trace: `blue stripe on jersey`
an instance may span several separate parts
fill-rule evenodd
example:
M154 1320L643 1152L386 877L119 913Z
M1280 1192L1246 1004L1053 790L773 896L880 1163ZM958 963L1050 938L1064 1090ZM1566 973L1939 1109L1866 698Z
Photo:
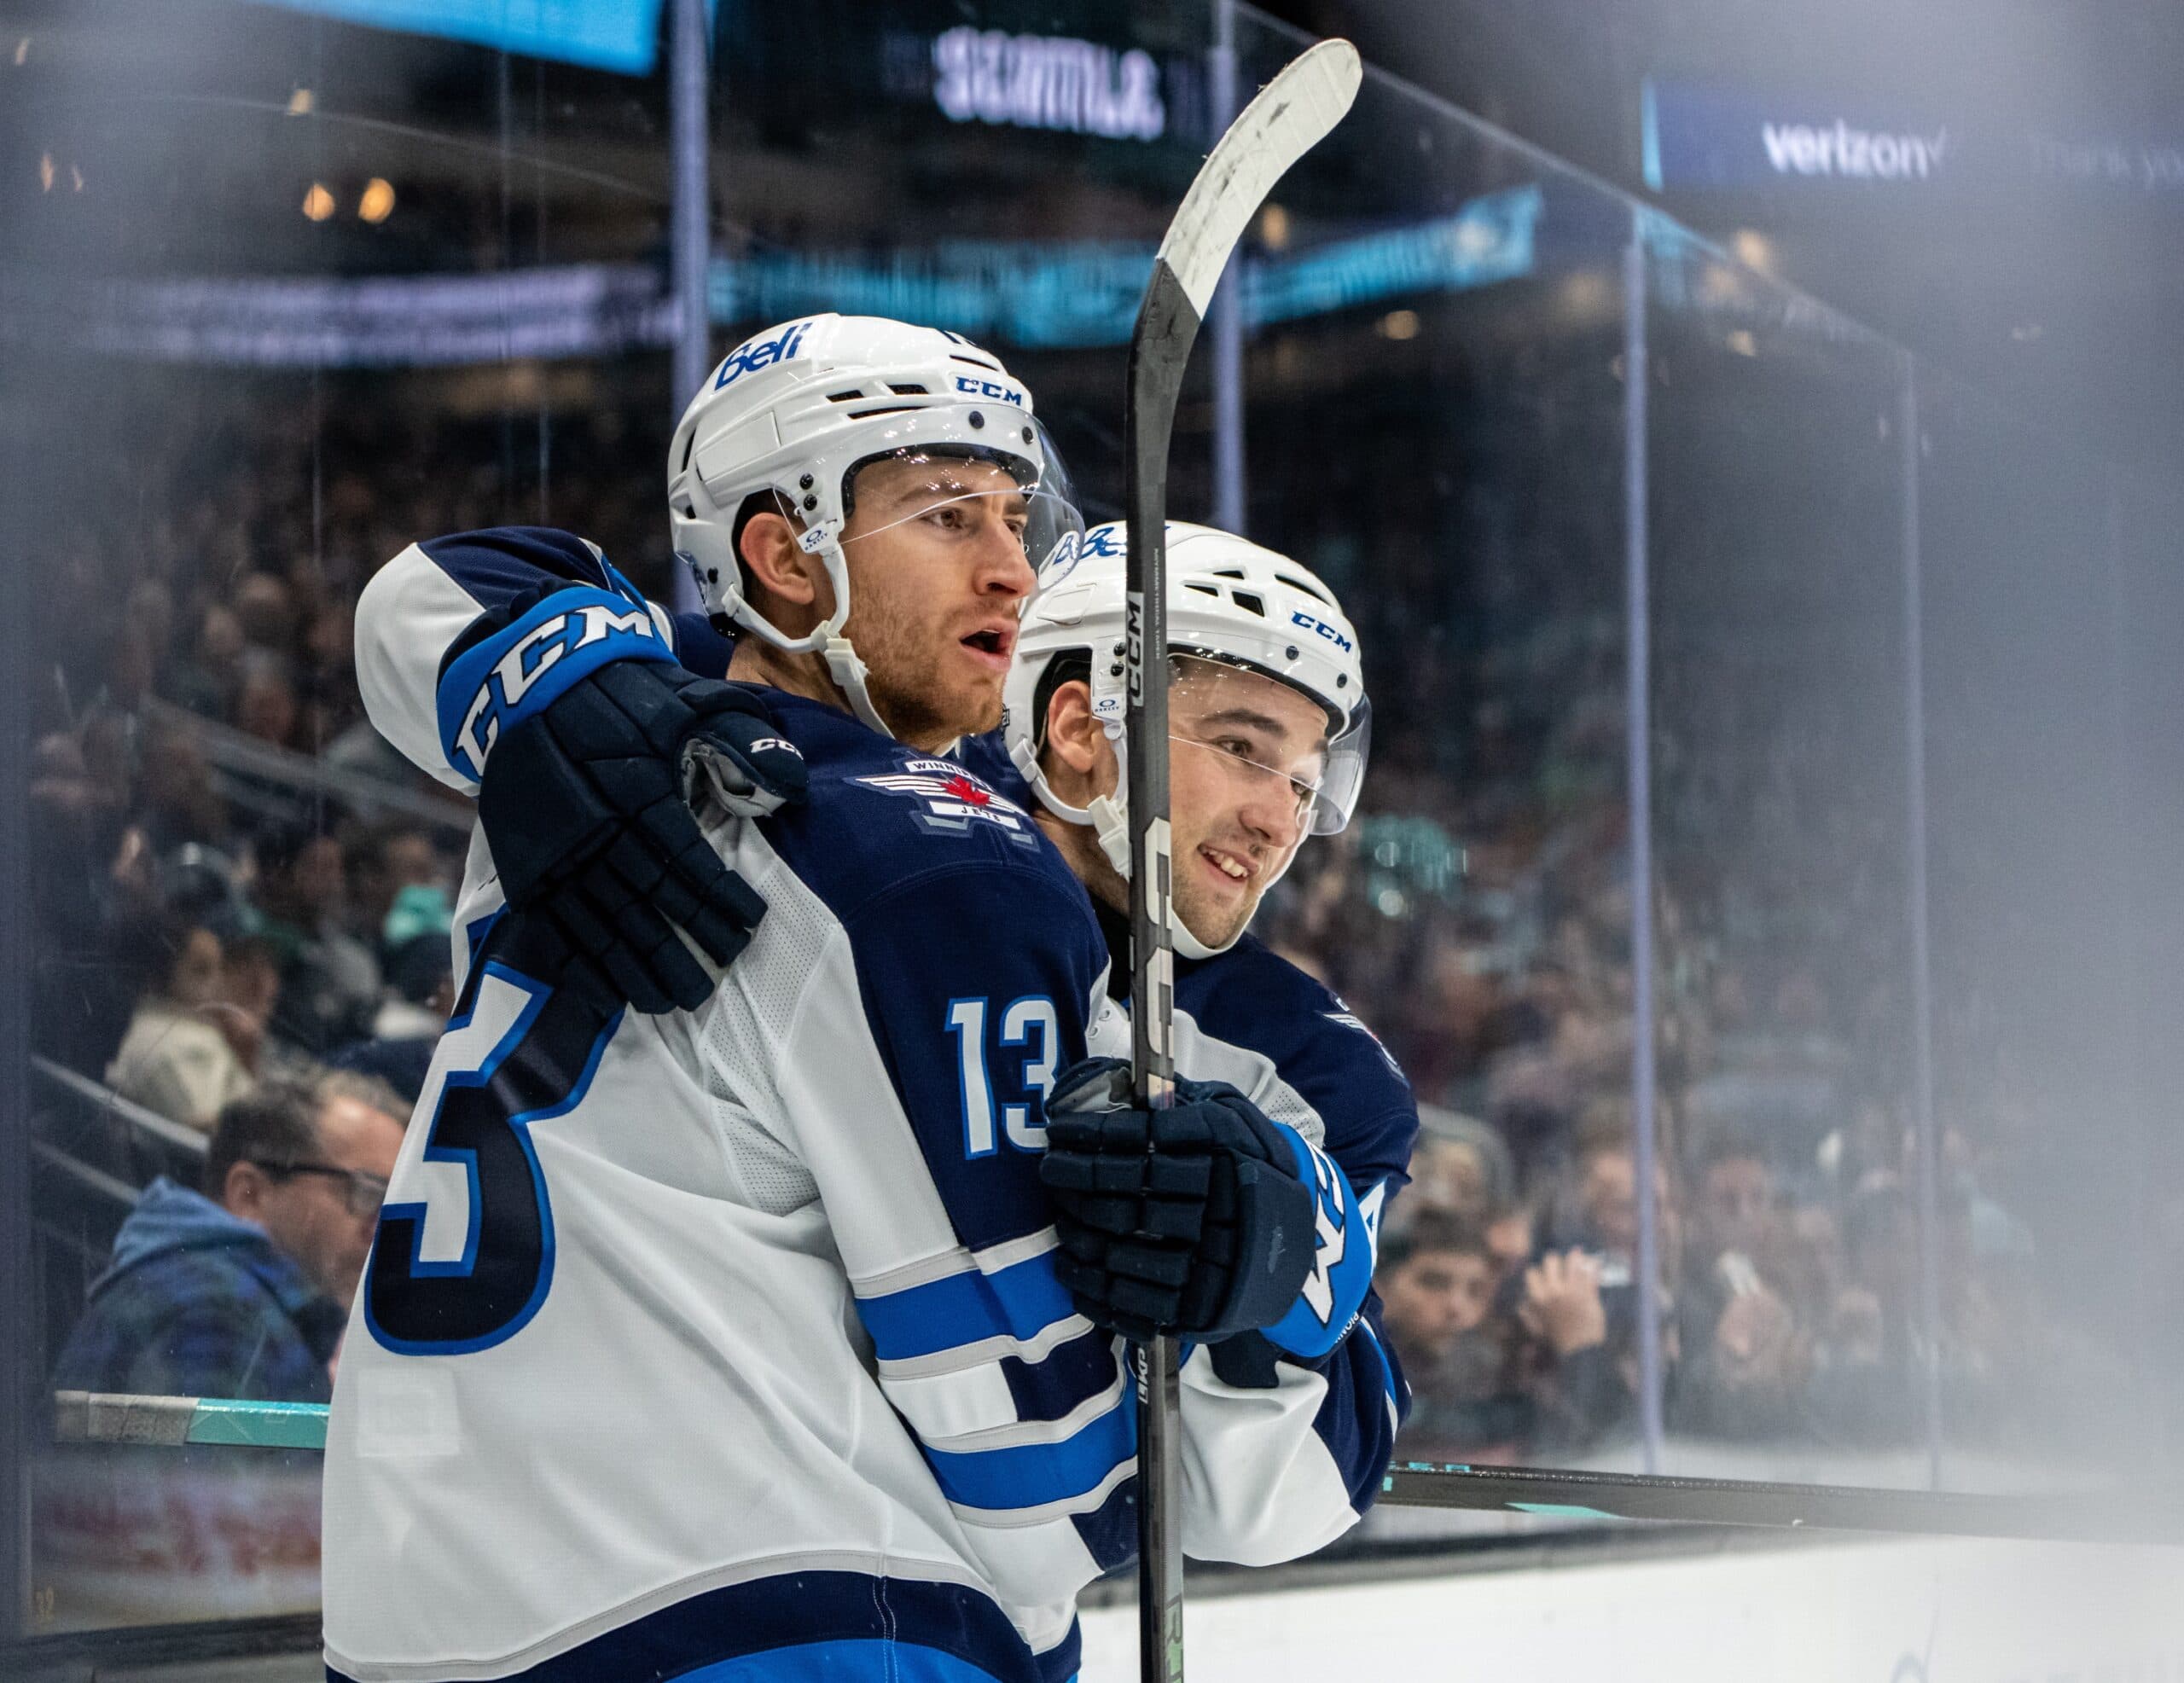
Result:
M468 778L478 779L492 746L502 732L541 711L579 680L606 664L625 658L671 663L674 659L648 608L609 590L573 585L547 595L509 625L462 652L441 675L436 699L440 740L451 767Z
M502 1683L596 1683L601 1679L698 1678L787 1683L892 1676L917 1683L1066 1683L1082 1664L1081 1632L1073 1623L1067 1638L1044 1653L1035 1655L992 1600L969 1587L843 1571L798 1570L703 1593L643 1616L525 1670L503 1675ZM824 1650L857 1663L822 1671L809 1666L823 1655ZM328 1683L351 1683L329 1665ZM728 1668L746 1661L764 1662L747 1670Z
M855 1678L886 1679L892 1683L995 1683L990 1673L944 1651L896 1640L859 1639L809 1644L739 1657L682 1674L677 1683L841 1683Z
M1103 1572L1113 1571L1136 1558L1137 1545L1137 1477L1134 1475L1124 1480L1096 1511L1072 1517L1072 1523L1080 1538Z
M1002 1335L1025 1341L1076 1311L1054 1273L1050 1253L1044 1253L989 1274L975 1269L894 1292L857 1299L857 1309L880 1360L899 1360L932 1354Z
M938 1484L952 1503L981 1510L1002 1511L1037 1506L1087 1494L1136 1453L1136 1401L1127 1390L1113 1406L1067 1438L1054 1443L1028 1444L973 1452L950 1452L926 1448L924 1454Z

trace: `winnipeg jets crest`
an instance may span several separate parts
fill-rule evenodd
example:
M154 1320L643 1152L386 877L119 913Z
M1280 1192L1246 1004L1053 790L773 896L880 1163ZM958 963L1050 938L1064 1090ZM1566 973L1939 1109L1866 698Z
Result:
M1028 814L952 762L937 759L912 759L903 771L860 777L857 782L921 803L911 816L924 830L938 834L969 834L974 824L983 823L999 828L1013 843L1035 848L1038 843Z

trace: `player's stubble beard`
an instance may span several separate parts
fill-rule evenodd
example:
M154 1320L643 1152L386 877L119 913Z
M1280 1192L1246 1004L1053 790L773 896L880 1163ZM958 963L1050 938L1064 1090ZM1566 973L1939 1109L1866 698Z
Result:
M1132 908L1130 884L1107 857L1089 825L1073 824L1039 807L1034 813L1035 821L1062 854L1090 895L1116 912L1128 916ZM1199 943L1211 949L1221 950L1240 937L1257 910L1263 892L1262 877L1240 902L1227 906L1211 904L1197 886L1179 873L1172 902L1174 914ZM1194 852L1197 840L1188 843Z
M898 741L936 750L958 739L990 731L999 725L1002 711L1002 683L997 676L988 685L970 676L943 675L945 658L918 646L929 641L915 631L905 634L876 615L880 629L855 635L852 639L867 666L867 689L873 704Z

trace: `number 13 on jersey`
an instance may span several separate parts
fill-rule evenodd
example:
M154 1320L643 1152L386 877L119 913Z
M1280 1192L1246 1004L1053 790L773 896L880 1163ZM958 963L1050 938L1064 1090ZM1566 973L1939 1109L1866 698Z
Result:
M1060 1031L1055 1006L1047 996L1031 995L1017 998L995 1013L986 998L961 998L948 1002L945 1030L956 1037L966 1157L978 1159L996 1151L996 1077L1005 1082L999 1105L999 1129L1012 1146L1028 1152L1043 1152L1048 1142L1043 1121L1034 1121L1034 1093L1040 1117L1054 1082Z

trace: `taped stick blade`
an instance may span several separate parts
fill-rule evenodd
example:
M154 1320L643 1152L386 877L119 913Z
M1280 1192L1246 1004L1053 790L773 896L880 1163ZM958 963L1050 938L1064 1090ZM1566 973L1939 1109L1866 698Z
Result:
M1159 249L1158 258L1173 271L1199 317L1204 317L1223 270L1246 225L1279 178L1330 131L1352 106L1362 83L1362 63L1351 43L1338 38L1320 42L1288 64L1258 93L1223 135L1195 178Z

